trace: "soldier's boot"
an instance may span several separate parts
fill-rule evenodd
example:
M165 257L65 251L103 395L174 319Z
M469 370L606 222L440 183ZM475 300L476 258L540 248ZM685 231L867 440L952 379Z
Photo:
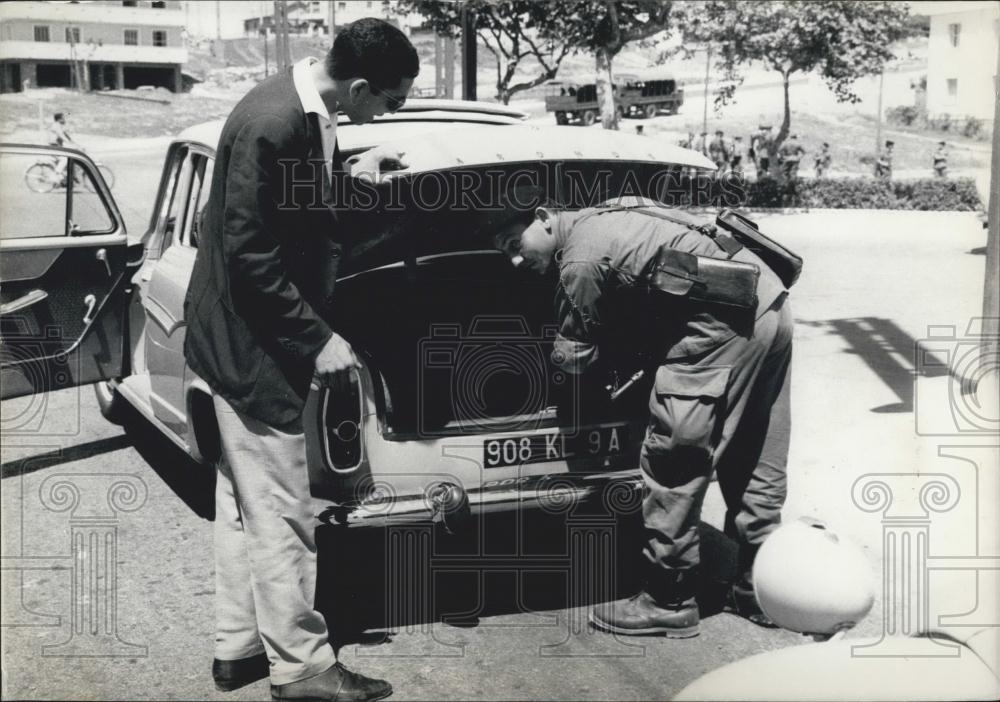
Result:
M752 576L752 569L754 560L759 546L742 545L739 554L740 577L730 587L725 608L729 612L744 618L753 623L766 628L777 628L777 624L773 622L761 608L756 597Z
M669 571L666 578L648 579L640 592L630 598L597 605L591 611L590 622L596 628L612 633L623 635L663 635L669 638L689 638L699 635L699 611L694 595L695 574L690 571Z

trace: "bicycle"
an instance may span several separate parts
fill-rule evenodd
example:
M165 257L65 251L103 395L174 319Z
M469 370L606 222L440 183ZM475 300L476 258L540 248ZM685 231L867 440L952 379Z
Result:
M38 160L25 171L25 181L28 188L37 193L47 193L59 188L66 188L66 174L57 170L58 159L52 160ZM73 167L74 188L78 188L82 185L88 192L96 192L95 184L92 178L84 175L81 166ZM113 171L107 166L99 162L94 163L109 189L113 188L115 180Z

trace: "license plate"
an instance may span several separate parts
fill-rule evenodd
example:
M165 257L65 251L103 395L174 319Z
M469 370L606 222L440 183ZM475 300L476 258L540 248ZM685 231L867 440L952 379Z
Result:
M625 450L628 443L627 426L623 424L584 430L573 436L560 432L555 432L484 440L484 464L486 468L493 468L574 458L584 458L618 454Z

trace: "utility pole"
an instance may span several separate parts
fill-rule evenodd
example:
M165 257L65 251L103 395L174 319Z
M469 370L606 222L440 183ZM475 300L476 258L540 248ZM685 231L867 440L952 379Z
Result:
M462 35L461 39L462 55L462 99L472 101L477 100L477 48L475 27L476 23L475 11L463 4L461 11Z
M884 65L879 78L879 87L877 105L877 120L875 146L875 153L879 155L882 145L881 135L882 121L883 88L884 86Z
M288 32L287 9L287 4L286 0L274 0L274 14L276 41L276 68L279 72L287 69L291 64L290 45Z
M708 44L706 51L706 66L704 86L704 98L703 121L703 130L707 135L708 129L707 123L708 121L709 84L710 71L712 54L712 45Z
M336 20L336 4L335 0L330 0L329 5L329 35L331 42L331 46L335 34Z
M455 40L451 37L439 34L435 38L435 97L450 99L454 99L454 74L455 52Z
M215 4L216 16L216 39L221 41L221 0L216 0Z

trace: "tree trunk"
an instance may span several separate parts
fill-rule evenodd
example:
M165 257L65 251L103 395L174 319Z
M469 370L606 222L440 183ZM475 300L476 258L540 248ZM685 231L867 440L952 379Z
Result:
M613 87L612 68L612 54L604 47L597 50L596 59L596 85L599 108L601 112L602 128L615 130L619 129L616 111L615 98Z
M782 123L773 144L771 153L772 161L775 157L777 152L790 132L790 105L789 90L790 72L782 72L783 79L784 111Z

